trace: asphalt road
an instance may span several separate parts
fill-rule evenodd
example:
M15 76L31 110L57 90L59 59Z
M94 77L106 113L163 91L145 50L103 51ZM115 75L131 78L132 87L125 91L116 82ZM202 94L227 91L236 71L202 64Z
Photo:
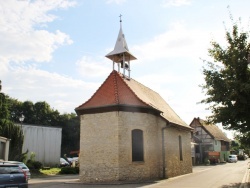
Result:
M193 169L193 173L168 179L155 182L139 184L134 184L110 185L88 185L79 183L78 175L57 176L48 178L34 179L29 180L29 188L92 188L117 188L115 187L122 188L161 188L165 187L170 188L250 188L249 179L250 181L249 172L250 161L249 159L245 161L239 161L236 163L229 163L217 165L205 166L195 166Z

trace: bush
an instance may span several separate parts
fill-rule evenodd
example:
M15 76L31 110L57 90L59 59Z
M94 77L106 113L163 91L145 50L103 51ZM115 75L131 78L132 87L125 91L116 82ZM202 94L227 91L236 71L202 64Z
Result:
M38 161L34 161L33 163L34 169L40 169L42 167L42 163Z
M33 169L38 169L42 168L42 163L38 161L34 161L28 160L27 163L28 168Z
M79 174L79 167L62 167L60 173L61 174Z

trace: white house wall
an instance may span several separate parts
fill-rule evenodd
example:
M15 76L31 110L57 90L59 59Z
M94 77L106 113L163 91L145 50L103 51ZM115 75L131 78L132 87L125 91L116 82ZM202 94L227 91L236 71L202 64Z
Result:
M214 151L216 151L220 152L221 150L221 141L217 140L214 140Z
M48 127L29 125L23 125L24 139L24 141L22 151L26 152L28 148L29 154L29 156L31 152L34 152L36 157L35 158L36 161L40 161L43 165L52 165L59 164L60 157L61 151L61 147L62 129L60 128Z

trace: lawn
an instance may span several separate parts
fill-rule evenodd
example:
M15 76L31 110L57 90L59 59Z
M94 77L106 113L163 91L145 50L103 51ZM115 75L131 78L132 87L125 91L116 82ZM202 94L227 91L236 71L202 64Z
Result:
M69 167L57 168L53 168L45 167L39 170L37 169L30 170L31 174L31 178L38 178L50 176L56 175L67 174L79 174L79 168L77 167Z
M61 168L49 168L47 169L39 169L41 170L34 169L30 170L31 172L31 178L37 178L49 176L54 175L59 175L61 170Z

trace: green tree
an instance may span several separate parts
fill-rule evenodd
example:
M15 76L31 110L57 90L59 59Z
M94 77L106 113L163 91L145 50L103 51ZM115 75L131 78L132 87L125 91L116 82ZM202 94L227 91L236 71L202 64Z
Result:
M9 152L9 160L20 160L21 155L22 151L23 139L23 134L22 129L18 126L17 126L10 120L9 101L9 97L0 92L0 136L2 136L11 139L10 143Z
M67 114L61 115L62 125L62 142L61 155L68 154L71 152L69 151L75 151L79 150L80 146L80 121L78 116L75 115L77 114L72 113L71 114Z
M1 127L0 131L0 135L7 138L11 139L10 143L9 154L9 160L13 160L18 161L20 160L22 154L22 150L23 140L24 139L23 134L21 127L16 125L12 122L8 120L4 119L6 120L1 119L0 122L0 127Z
M79 150L80 136L80 124L79 117L77 117L75 113L65 114L61 114L56 110L52 109L48 103L44 101L35 103L28 101L21 102L16 99L11 98L7 96L6 99L6 104L9 104L6 108L8 113L11 121L14 122L19 123L19 118L22 113L25 117L23 124L37 125L41 125L58 127L62 127L62 139L61 150L62 154L69 154L69 152L75 150Z
M222 123L224 129L235 130L246 136L249 135L250 129L250 114L249 116L250 108L250 72L249 65L250 45L248 42L248 32L239 32L238 23L234 23L231 31L226 31L226 38L227 46L223 48L220 44L214 41L211 42L212 47L208 50L210 57L213 57L214 62L204 61L207 63L207 67L203 67L203 73L205 77L205 83L202 87L203 91L205 91L207 98L201 101L201 102L209 105L212 115L208 117L208 122L217 123ZM248 139L250 141L249 136Z

